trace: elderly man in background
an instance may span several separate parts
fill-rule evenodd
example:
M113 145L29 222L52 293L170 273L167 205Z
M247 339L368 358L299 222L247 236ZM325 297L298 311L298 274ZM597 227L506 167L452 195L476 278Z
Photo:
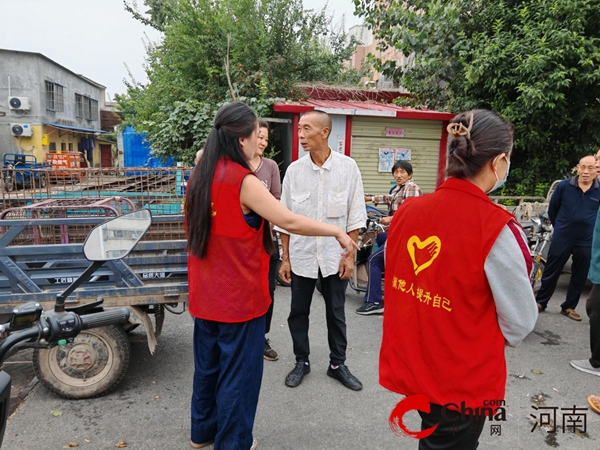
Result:
M548 212L549 217L554 227L552 242L549 249L547 263L544 270L541 282L541 287L536 297L539 311L544 311L555 290L559 275L571 255L573 259L570 282L565 301L561 305L561 313L573 320L582 321L581 317L575 310L585 283L590 265L592 237L600 200L600 186L597 177L595 156L590 155L582 158L577 166L577 175L560 182L551 197Z

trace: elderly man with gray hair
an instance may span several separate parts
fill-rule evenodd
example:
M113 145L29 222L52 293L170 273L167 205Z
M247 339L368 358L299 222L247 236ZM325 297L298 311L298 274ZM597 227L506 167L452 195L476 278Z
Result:
M560 182L551 197L548 212L549 217L554 227L554 231L546 265L543 273L541 287L536 297L539 311L544 311L555 290L559 276L567 261L572 256L573 260L571 277L565 301L561 305L561 313L572 320L581 321L581 317L575 310L585 283L590 265L592 237L600 200L600 185L596 177L596 158L592 155L581 158L577 167L577 175Z

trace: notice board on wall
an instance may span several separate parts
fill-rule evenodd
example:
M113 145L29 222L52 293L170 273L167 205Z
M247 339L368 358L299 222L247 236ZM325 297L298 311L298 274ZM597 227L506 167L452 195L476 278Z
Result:
M412 154L411 149L405 148L379 148L379 157L378 172L388 173L391 172L394 162L400 160L406 160L410 161Z

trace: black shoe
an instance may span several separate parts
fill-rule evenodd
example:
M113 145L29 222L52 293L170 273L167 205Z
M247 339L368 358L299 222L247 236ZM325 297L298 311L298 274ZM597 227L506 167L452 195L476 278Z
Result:
M332 369L330 364L327 371L327 375L340 381L343 385L352 390L357 391L361 390L363 387L362 383L354 376L350 372L347 366L343 364L340 364L337 369Z
M304 376L310 373L310 365L301 361L297 362L293 370L288 374L286 378L285 383L288 387L296 387L300 385L302 381Z
M356 313L361 315L382 314L383 314L384 308L383 303L376 303L366 302L361 307L356 310Z
M272 349L270 345L269 341L270 340L265 338L264 351L264 358L265 360L274 361L278 360L278 355L276 351Z

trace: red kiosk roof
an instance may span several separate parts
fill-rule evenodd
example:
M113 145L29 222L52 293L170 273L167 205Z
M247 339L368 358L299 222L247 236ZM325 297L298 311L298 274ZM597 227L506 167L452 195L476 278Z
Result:
M274 111L285 113L303 113L315 109L323 111L329 114L384 117L423 120L436 120L440 121L449 120L453 118L456 114L451 113L426 110L419 110L407 107L402 107L391 104L372 102L349 101L333 100L312 100L292 102L278 102L274 104Z

